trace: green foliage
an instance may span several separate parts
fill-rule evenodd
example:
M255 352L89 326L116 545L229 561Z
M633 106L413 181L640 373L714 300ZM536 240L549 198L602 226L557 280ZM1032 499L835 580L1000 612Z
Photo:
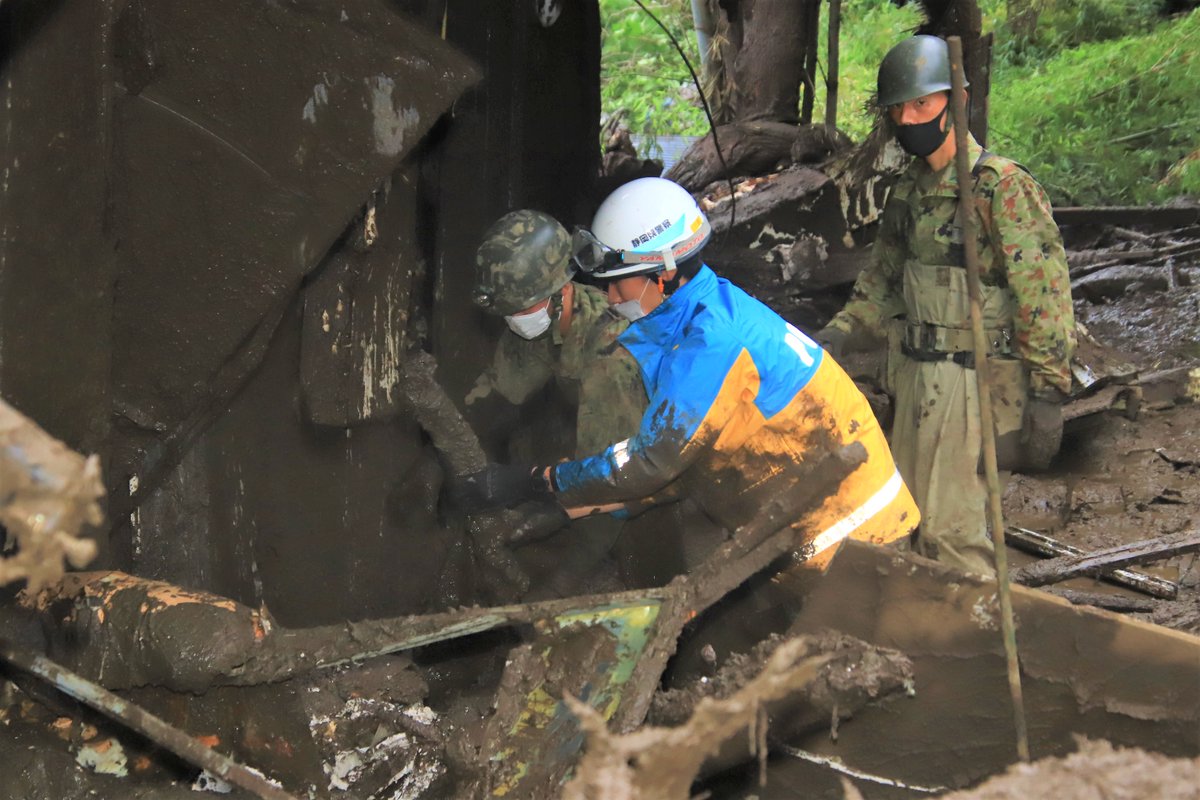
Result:
M1200 55L1200 9L1171 19L1158 16L1162 0L980 0L985 30L996 32L990 106L990 147L1027 165L1059 204L1116 204L1160 201L1182 193L1200 194ZM603 25L602 103L606 115L626 108L630 130L649 136L708 132L687 71L662 31L630 0L600 0ZM898 9L890 0L842 0L838 125L857 141L865 136L875 120L866 105L874 94L877 65L888 49L923 21L917 2ZM644 0L675 35L699 70L689 0ZM822 34L814 117L821 121L825 102L825 38ZM1024 9L1036 10L1036 24L1018 31L1007 15Z
M995 64L990 109L990 147L1027 165L1045 186L1057 204L1117 204L1149 202L1196 189L1197 168L1181 161L1200 148L1200 109L1195 100L1200 81L1200 10L1186 16L1165 20L1140 35L1083 43L1035 63Z
M843 0L838 53L839 71L837 126L857 142L865 138L874 123L874 112L868 106L875 94L878 65L889 49L910 34L924 21L919 8L915 2L898 9L890 0ZM823 122L826 94L827 35L819 38L817 91L814 107L814 121ZM823 10L822 25L827 26L827 6Z
M708 130L702 109L693 101L695 90L686 66L662 29L631 0L600 0L602 31L601 99L604 116L624 111L631 132L652 137L667 134L700 134ZM691 19L690 0L643 0L644 4L667 26L685 51L694 68L700 73L700 61Z
M1063 50L1091 42L1106 41L1144 32L1152 27L1163 0L1019 0L1016 5L1028 9L1036 23L1031 30L1014 30L1021 25L1005 26L1009 4L992 3L993 21L1000 27L996 55L998 59L1012 63L1044 60Z

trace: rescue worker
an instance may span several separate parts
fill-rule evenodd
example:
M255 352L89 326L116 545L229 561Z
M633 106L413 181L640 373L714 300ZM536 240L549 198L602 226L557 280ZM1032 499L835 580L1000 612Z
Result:
M643 178L621 186L599 207L591 231L577 234L576 262L606 283L610 302L633 323L618 340L639 363L650 402L637 434L586 457L548 467L493 465L468 478L460 493L482 508L510 505L538 496L553 496L575 515L596 510L631 512L664 499L686 495L729 531L750 520L766 498L795 484L787 465L802 462L813 443L863 444L868 457L821 506L796 524L804 531L806 566L824 568L849 534L883 544L909 535L918 522L918 511L894 464L886 440L864 397L832 358L803 333L704 265L700 254L710 235L709 223L690 195L680 186L662 178Z
M598 289L571 281L576 270L571 259L571 235L551 216L535 210L520 210L504 215L487 230L476 254L477 278L473 299L485 312L503 316L509 328L498 343L492 364L478 379L464 401L469 408L496 394L512 405L521 405L553 379L576 406L575 454L588 454L636 432L647 401L636 363L614 343L628 323L610 310L606 295Z
M887 388L896 397L892 445L902 474L915 493L923 518L915 546L924 554L973 573L991 574L993 553L986 525L986 486L981 474L981 428L961 224L957 221L958 183L954 162L956 145L950 113L950 65L946 42L933 36L915 36L896 45L882 60L878 75L878 99L901 146L915 157L886 202L870 263L858 277L850 301L816 337L832 353L888 341ZM973 165L977 242L981 274L983 324L988 337L999 469L1045 468L1058 450L1062 432L1061 405L1071 389L1070 360L1076 343L1066 255L1045 192L1020 164L985 151L970 137L968 162Z

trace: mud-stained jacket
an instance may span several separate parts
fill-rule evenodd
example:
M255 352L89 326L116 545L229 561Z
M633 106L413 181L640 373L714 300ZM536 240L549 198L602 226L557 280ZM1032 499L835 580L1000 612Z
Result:
M839 544L848 535L886 543L907 534L918 524L918 511L895 466L885 440L865 398L837 364L817 344L746 293L705 267L652 313L631 326L619 339L639 362L651 402L636 435L588 458L556 465L553 477L560 501L566 508L640 499L666 490L673 495L684 491L714 519L730 529L748 521L768 497L792 485L793 466L833 445L862 442L869 456L819 509L800 521L816 555Z
M982 149L971 137L969 141L969 162L976 166L977 245L983 285L1004 288L1010 296L1012 350L1029 372L1029 390L1036 394L1049 387L1069 394L1071 386L1070 360L1076 344L1068 268L1060 234L1044 191L1022 167L1013 161L990 154L980 161ZM902 287L905 263L964 265L961 228L955 224L958 180L953 162L936 174L918 157L896 183L885 206L870 265L859 275L850 301L829 325L858 337L863 334L882 340L889 320L908 312Z
M502 335L491 365L477 380L465 401L470 404L494 391L513 404L520 405L552 379L556 380L570 400L577 404L576 455L589 454L632 435L638 429L647 401L638 366L629 353L616 342L629 323L610 310L607 295L593 287L575 283L572 316L567 334L561 334L556 320L548 333L534 340L526 340L507 329Z

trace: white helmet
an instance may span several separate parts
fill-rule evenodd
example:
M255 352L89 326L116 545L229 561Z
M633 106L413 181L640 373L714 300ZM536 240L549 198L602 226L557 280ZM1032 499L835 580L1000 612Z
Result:
M682 187L668 179L648 177L635 180L621 186L604 201L596 212L590 231L577 231L573 248L575 261L582 270L604 280L675 269L677 264L698 253L711 237L711 226L691 195Z

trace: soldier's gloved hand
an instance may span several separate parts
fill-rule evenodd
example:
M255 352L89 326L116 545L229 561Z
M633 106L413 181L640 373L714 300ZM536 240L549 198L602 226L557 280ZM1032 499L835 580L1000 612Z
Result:
M455 507L467 514L510 507L525 502L541 498L552 498L553 493L545 474L546 468L542 466L490 464L483 469L454 480L449 487L448 500Z
M846 331L832 327L825 327L816 333L813 337L829 355L836 359L844 355L849 335Z
M1067 397L1056 389L1048 388L1032 393L1026 404L1021 433L1021 443L1023 467L1028 470L1039 471L1047 469L1060 448L1063 430L1063 419L1062 406Z
M511 546L537 541L548 537L565 527L571 520L569 515L559 502L551 497L524 504L515 510L524 516L505 537L505 543Z

